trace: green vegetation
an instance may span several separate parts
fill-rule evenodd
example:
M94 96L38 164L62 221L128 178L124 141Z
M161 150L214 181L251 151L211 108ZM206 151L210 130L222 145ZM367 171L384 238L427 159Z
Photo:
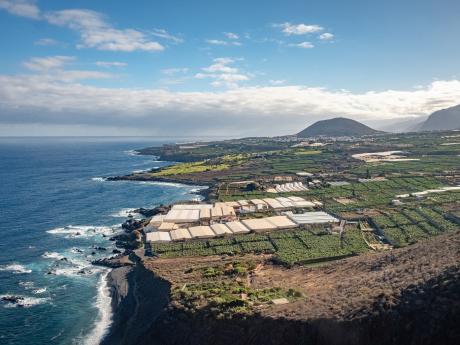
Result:
M322 232L318 234L308 230L293 230L263 234L241 235L226 239L213 239L205 241L192 241L181 243L150 244L149 252L155 255L163 257L202 256L213 255L233 255L249 253L274 253L274 260L279 263L287 265L315 263L366 252L368 249L359 229L350 227L345 233L343 242L338 234L329 234Z

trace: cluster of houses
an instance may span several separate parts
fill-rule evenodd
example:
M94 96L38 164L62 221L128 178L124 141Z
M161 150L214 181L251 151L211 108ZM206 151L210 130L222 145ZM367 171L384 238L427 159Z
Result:
M214 204L181 204L173 205L167 214L159 214L152 217L148 225L144 227L147 242L161 242L180 241L192 239L202 239L254 232L263 232L295 228L306 224L329 223L339 223L338 219L322 211L315 211L296 214L291 211L301 208L313 208L322 205L317 201L308 201L299 197L282 198L274 198L243 200L228 202L218 202ZM239 215L252 212L264 211L265 210L278 211L277 215L261 218L239 219Z

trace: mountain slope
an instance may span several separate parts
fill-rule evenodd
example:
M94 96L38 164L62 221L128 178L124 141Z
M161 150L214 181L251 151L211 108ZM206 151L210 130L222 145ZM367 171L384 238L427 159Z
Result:
M460 105L459 105L445 109L440 110L435 112L431 114L421 127L420 130L424 131L441 130L449 130L460 129Z
M379 132L361 123L351 119L345 118L334 118L332 119L319 121L313 124L297 134L298 137L330 136L358 136L365 135L374 134Z

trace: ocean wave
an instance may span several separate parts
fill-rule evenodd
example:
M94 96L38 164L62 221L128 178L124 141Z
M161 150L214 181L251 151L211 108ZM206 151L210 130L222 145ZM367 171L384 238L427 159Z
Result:
M39 288L32 291L35 294L41 294L46 292L47 291L47 287L42 287L44 288Z
M9 271L15 274L25 274L30 273L33 271L30 269L28 269L24 266L20 264L14 263L10 264L8 264L6 265L0 266L0 271Z
M131 215L132 216L140 215L136 212L134 211L137 209L131 208L124 208L115 213L111 214L112 217L121 218L126 218Z
M92 180L92 181L103 182L107 180L107 178L103 177L94 177L90 179Z
M18 284L26 289L30 289L34 287L34 282L32 281L20 281Z
M18 307L28 308L37 305L46 303L51 299L49 298L45 298L33 297L18 295L11 295L5 294L7 295L0 295L0 300L1 300L5 303L5 307L11 308Z
M86 226L87 225L82 226L78 226L68 225L69 226L55 228L47 231L47 233L51 234L62 235L66 235L66 238L83 237L91 237L97 235L110 235L114 233L114 229L112 227L104 226L90 226L92 225Z
M127 150L122 152L124 153L131 156L137 156L140 154L135 150Z
M107 333L112 322L112 318L111 297L110 290L107 281L108 270L102 273L99 280L98 291L95 304L98 309L98 316L96 320L95 324L93 328L86 338L84 342L85 345L95 345L99 344L103 338Z
M138 182L141 184L154 185L163 186L167 186L171 187L180 188L188 187L190 186L180 183L167 182L153 181L142 181Z
M43 258L59 260L64 258L64 256L56 252L46 252L42 254L42 256Z

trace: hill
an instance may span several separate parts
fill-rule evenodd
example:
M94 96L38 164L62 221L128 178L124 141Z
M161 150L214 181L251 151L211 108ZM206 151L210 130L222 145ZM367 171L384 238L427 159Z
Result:
M357 121L351 119L345 118L335 118L331 119L319 121L313 124L297 134L298 137L332 136L358 136L374 134L379 132Z
M460 105L456 106L434 112L428 118L421 126L420 130L424 131L441 130L449 130L460 129Z

